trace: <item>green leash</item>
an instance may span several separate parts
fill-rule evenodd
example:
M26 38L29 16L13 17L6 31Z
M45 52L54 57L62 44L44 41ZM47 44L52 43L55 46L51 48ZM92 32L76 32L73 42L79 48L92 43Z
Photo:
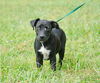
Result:
M61 20L75 12L77 10L85 4L86 3L84 3L80 5L73 10L67 14L56 21L57 22L61 21Z

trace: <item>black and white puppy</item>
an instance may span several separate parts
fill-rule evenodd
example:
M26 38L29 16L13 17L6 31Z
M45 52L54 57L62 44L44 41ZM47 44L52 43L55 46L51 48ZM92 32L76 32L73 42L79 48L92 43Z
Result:
M36 55L36 63L38 68L40 68L43 64L43 59L46 60L50 60L51 67L55 72L56 68L56 54L59 53L59 57L60 69L62 65L62 61L64 57L65 48L66 38L64 31L60 28L59 29L59 25L56 23L58 22L45 20L40 20L39 18L34 20L33 20L30 22L33 28L33 31L35 28L36 36L34 44L34 47Z

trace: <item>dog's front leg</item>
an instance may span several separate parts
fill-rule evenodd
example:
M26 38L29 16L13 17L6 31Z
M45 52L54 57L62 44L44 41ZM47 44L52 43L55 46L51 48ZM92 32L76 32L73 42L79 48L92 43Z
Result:
M51 68L54 72L56 69L56 56L54 54L50 59Z
M36 60L37 68L40 68L43 64L43 55L38 52L36 56Z

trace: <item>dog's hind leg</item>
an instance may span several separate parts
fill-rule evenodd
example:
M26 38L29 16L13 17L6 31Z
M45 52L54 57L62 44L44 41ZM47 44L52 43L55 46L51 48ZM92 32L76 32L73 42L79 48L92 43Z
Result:
M59 52L59 62L60 66L59 69L61 69L62 65L62 61L64 57L65 49L66 40L66 36L64 32L62 30L62 34L63 34L61 38L61 48Z
M59 52L59 62L60 66L59 69L61 69L62 65L62 61L64 57L64 55L65 49L61 49Z

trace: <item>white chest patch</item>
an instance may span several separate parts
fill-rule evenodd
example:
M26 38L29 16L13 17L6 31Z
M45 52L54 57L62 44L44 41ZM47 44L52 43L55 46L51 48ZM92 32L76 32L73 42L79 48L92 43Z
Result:
M47 50L44 46L43 44L40 49L37 51L41 52L42 55L43 53L43 59L45 60L49 58L50 50Z

